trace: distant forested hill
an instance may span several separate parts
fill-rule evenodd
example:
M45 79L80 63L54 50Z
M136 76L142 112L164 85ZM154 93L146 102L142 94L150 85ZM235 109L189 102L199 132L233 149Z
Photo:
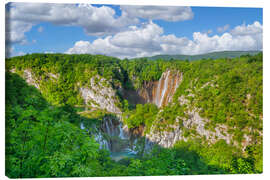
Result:
M257 54L262 51L221 51L219 52L215 52L203 54L195 55L180 55L182 54L176 55L158 55L150 57L147 57L148 59L153 60L161 59L166 60L174 59L181 60L190 60L190 61L202 59L211 59L228 58L232 58L239 57L243 55L248 55L246 54L253 55Z

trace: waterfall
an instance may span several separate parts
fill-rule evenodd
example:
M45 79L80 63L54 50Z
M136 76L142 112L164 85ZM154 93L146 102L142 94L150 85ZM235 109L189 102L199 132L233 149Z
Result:
M84 125L81 121L80 127L81 129L85 129Z
M97 129L95 125L93 128L94 133L93 131L92 135L94 136L95 141L99 143L100 147L99 145L99 149L105 149L110 150L108 141L104 138L102 134L98 129L98 127ZM83 122L80 123L80 127L83 131L85 128L88 133L88 129L86 129L86 128L83 123Z
M160 107L167 104L169 102L170 102L172 97L179 85L182 80L182 74L181 74L177 71L178 72L173 72L170 70L166 70L168 71L163 72L161 77L157 83L157 85L155 89L153 89L153 92L155 92L153 97L153 101L152 102L158 106L159 107Z
M159 101L159 95L161 83L163 78L163 73L161 77L159 80L158 85L155 96L155 102L154 102L158 107Z
M109 120L105 121L105 126L107 133L107 134L111 135L112 133L111 134L111 129L109 128L111 128L108 124L109 121L107 121Z
M134 140L134 137L131 137L128 131L128 127L121 122L121 120L115 118L115 117L105 116L100 127L98 127L95 125L91 125L91 127L88 127L89 125L83 122L80 123L80 128L85 131L89 132L90 136L92 136L99 145L99 149L105 149L109 151L111 155L112 159L117 160L121 159L125 157L133 157L138 153L135 149L137 141L137 136Z
M101 134L98 130L96 134L94 134L94 138L100 145L99 149L100 148L101 149L105 149L110 150L108 141L107 140L103 138L102 134Z
M100 145L100 149L105 149L110 150L108 141L105 140L104 139Z
M165 80L161 95L160 101L158 105L158 107L161 107L163 103L165 94L166 94L168 87L169 76L170 78L169 74L170 76L170 71L169 71L165 73Z
M164 101L164 97L166 96L168 89L172 88L167 85L171 82L170 76L170 72L171 73L169 69L168 71L164 72L158 82L158 84L155 96L154 100L155 99L154 103L159 107L161 107ZM166 101L166 98L165 99Z
M120 123L119 123L118 127L119 131L119 135L120 139L124 139L122 140L127 139L128 139L128 138L125 133L124 130L124 128L127 128L122 125L124 124ZM123 126L123 127L122 128L122 126Z
M148 152L149 152L150 148L151 150L152 144L146 137L145 139L145 143L144 150L144 154Z

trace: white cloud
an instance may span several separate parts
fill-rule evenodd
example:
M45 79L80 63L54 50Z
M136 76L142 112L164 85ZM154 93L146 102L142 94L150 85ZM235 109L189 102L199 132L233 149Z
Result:
M126 31L118 33L113 36L108 36L104 38L99 38L95 40L91 43L87 41L79 41L75 43L74 47L71 48L66 52L70 54L75 53L79 53L79 54L83 53L102 54L124 58L125 57L144 56L153 54L153 53L162 51L162 47L160 45L160 37L163 32L162 28L152 22L143 25L140 27L136 27L132 26Z
M218 31L224 34L209 36L213 34L211 30L204 33L200 32L194 32L192 40L185 37L176 37L174 34L164 35L163 28L152 22L151 20L182 21L192 19L194 15L190 7L143 6L120 6L122 13L118 16L113 8L107 6L95 7L91 5L82 4L78 5L72 4L55 4L33 3L10 3L10 7L6 11L6 44L14 43L27 44L25 33L31 30L31 28L41 22L48 22L56 25L73 26L79 26L83 28L86 34L91 35L102 36L92 42L86 41L77 41L72 48L68 49L67 53L81 53L102 54L120 57L120 58L129 57L133 57L150 56L158 54L196 54L205 53L213 51L234 50L253 50L262 49L262 26L258 21L248 25L244 24L236 27L229 31L229 25L218 28ZM139 18L150 19L149 23L141 24ZM41 25L38 29L41 33L43 29Z
M222 33L226 31L230 28L230 25L228 24L224 25L226 26L218 27L217 30L219 33Z
M118 33L115 35L110 39L110 43L115 46L124 48L125 47L131 47L141 49L148 49L148 51L156 51L161 50L159 43L159 39L161 34L163 33L163 29L157 25L150 21L150 23L148 24L144 24L141 28L133 27L128 31Z
M36 30L41 33L42 31L43 33L44 28L41 26Z
M121 15L117 16L115 11L113 8L106 6L96 7L89 4L62 4L40 3L10 3L6 11L7 20L14 24L9 30L7 38L7 42L16 43L20 43L26 40L25 37L25 33L29 31L34 26L41 22L48 22L57 25L74 26L78 26L82 27L87 35L93 35L97 36L112 35L121 31L131 25L135 25L141 22L137 18L152 19L160 19L168 21L182 21L192 19L194 15L190 7L177 7L172 6L168 7L164 6L121 6ZM42 32L44 28L40 26L37 32Z
M181 21L188 20L192 19L194 15L191 8L190 7L168 6L129 6L125 5L121 6L120 5L121 10L126 12L130 17L137 17L152 20L157 20L176 21Z
M231 32L231 34L238 36L255 35L262 34L262 29L263 31L262 25L257 21L253 22L255 23L245 26L247 25L243 24L234 28Z
M86 34L91 35L97 35L99 36L112 34L118 32L123 28L127 27L131 24L136 24L140 21L136 18L132 18L128 17L124 11L120 17L116 16L115 10L107 6L95 7L89 4L82 4L78 5L72 4L61 4L39 3L10 3L6 11L7 22L10 22L10 26L7 30L8 37L7 40L12 43L17 43L23 41L25 38L25 32L28 32L35 25L41 22L47 22L52 23L57 25L74 26L79 26L83 28ZM40 28L37 30L42 31Z
M72 54L79 53L102 54L124 58L151 56L159 54L189 54L191 55L205 53L216 51L235 50L262 50L262 25L258 22L254 22L253 24L245 26L244 25L235 27L231 32L227 32L221 35L214 35L210 37L208 33L194 32L193 35L193 39L191 40L185 37L177 37L173 34L168 35L164 35L162 28L150 21L150 22L140 27L132 26L126 31L118 33L113 36L108 36L103 38L99 38L93 41L92 43L88 41L78 41L72 48L68 49L66 53Z
M25 32L27 32L32 28L33 24L25 22L18 21L14 20L15 21L7 19L6 22L6 44L11 43L16 43L25 44L27 41L25 36Z

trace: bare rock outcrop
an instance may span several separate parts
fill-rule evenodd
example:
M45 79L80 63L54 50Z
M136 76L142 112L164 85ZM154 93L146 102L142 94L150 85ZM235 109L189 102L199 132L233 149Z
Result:
M224 139L229 145L232 141L232 135L229 134L227 126L223 125L217 125L214 130L209 130L205 125L210 121L206 118L202 118L199 114L199 109L195 108L193 110L189 110L186 112L187 118L183 117L177 117L174 124L168 124L164 127L160 128L160 124L157 120L151 128L150 133L145 136L151 142L156 143L163 147L172 147L177 141L182 140L186 141L192 138L204 138L210 143L215 143L217 140ZM184 104L189 106L189 100L184 97L185 96L180 96L178 100L180 105L184 105ZM190 132L194 130L195 133L190 133L186 136L184 132L186 130Z
M79 90L81 95L85 102L85 104L95 108L107 110L109 112L119 114L122 112L116 104L120 102L118 100L116 97L116 92L111 86L107 80L97 75L97 76L92 77L90 80L90 85L84 87L80 87Z
M29 85L32 85L39 89L40 88L38 82L38 80L34 77L32 73L29 69L25 69L24 72L23 77Z

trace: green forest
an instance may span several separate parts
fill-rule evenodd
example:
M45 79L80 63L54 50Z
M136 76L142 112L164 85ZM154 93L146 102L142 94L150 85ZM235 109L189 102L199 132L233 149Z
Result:
M263 172L263 144L262 140L263 124L263 54L259 53L255 55L244 55L233 58L205 59L193 61L172 59L168 60L161 59L151 60L146 58L126 59L122 60L110 56L83 54L79 55L55 54L30 54L6 59L5 90L6 119L5 136L6 143L5 150L6 175L11 178L71 177L136 176L183 175L212 174L251 174ZM96 84L104 88L112 88L115 92L114 101L120 110L123 122L130 130L137 130L143 128L144 132L138 141L136 148L138 152L135 157L126 157L117 161L112 158L109 150L101 148L99 143L91 133L91 128L87 130L80 127L80 122L85 122L88 127L98 127L109 117L119 116L120 115L86 104L80 92L81 87L91 87L90 78L94 78ZM183 77L170 102L166 106L158 107L152 103L141 103L135 104L126 99L122 92L137 92L143 88L145 83L158 81L167 69L181 72ZM153 126L162 131L169 131L167 125L176 124L176 118L186 139L177 141L172 147L166 148L156 144L147 152L143 151L146 134L150 133ZM224 126L232 140L229 144L223 139L218 139L214 142L210 142L207 138L199 136L196 127L187 128L182 125L191 117L186 113L196 109L201 117L209 120L204 127L208 130L213 132L217 126ZM29 83L25 77L26 70L32 73L35 83ZM185 97L189 103L185 104L179 103L180 97ZM97 77L101 77L107 81L100 81ZM247 142L247 135L251 141ZM98 103L92 101L92 105Z

